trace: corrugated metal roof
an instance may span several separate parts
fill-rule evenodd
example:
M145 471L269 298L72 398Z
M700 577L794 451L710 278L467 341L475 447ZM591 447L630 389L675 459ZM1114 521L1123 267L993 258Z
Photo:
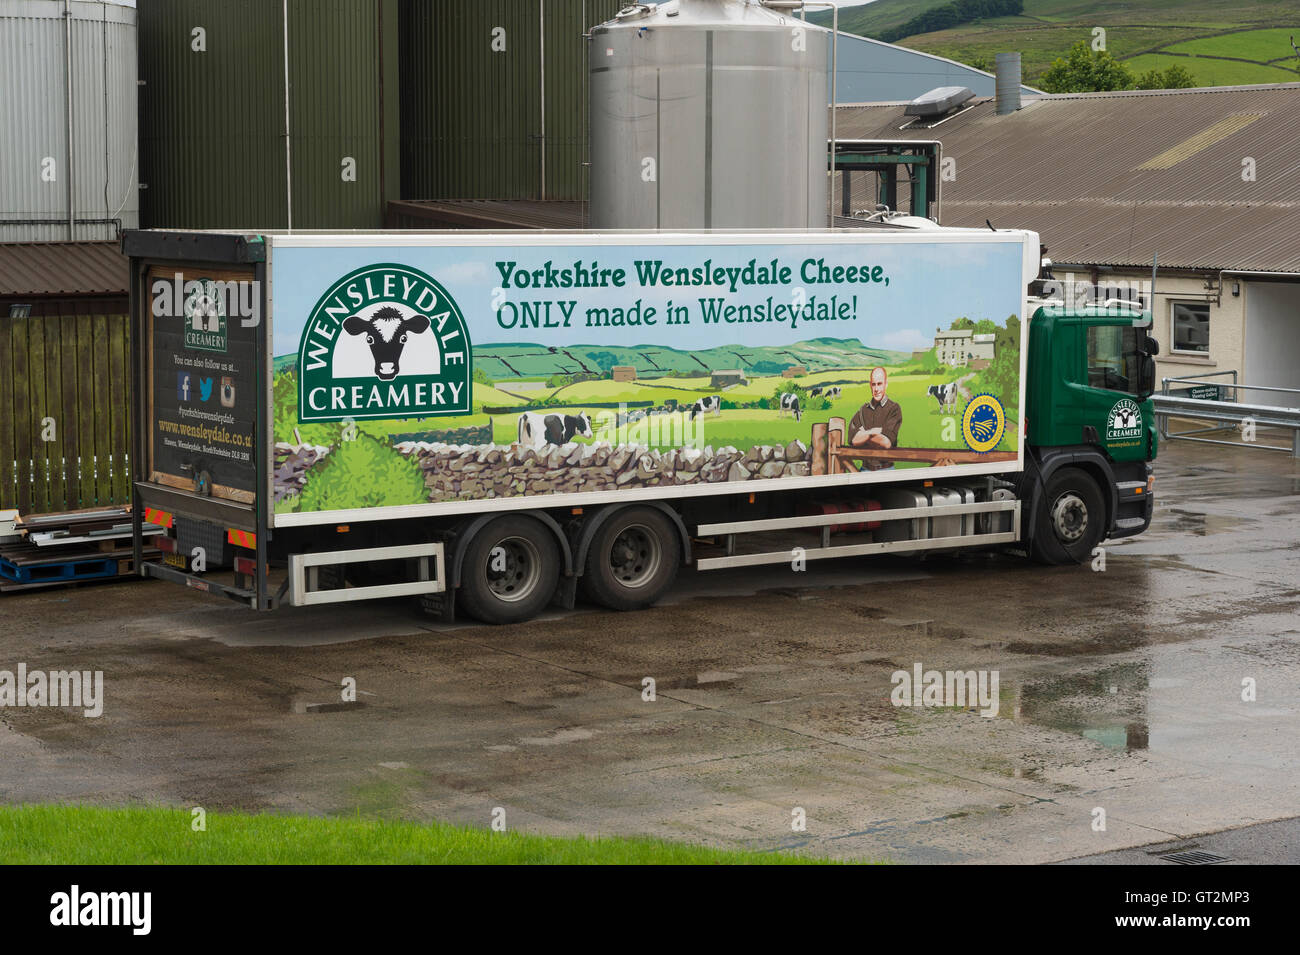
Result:
M128 291L129 270L128 259L122 255L116 242L42 242L38 243L0 243L0 296L20 296L47 297L93 295L126 295Z
M842 138L939 139L946 159L953 159L955 179L942 183L941 221L946 225L1020 227L1038 230L1055 262L1114 265L1149 265L1154 251L1164 267L1300 272L1300 232L1295 226L1300 200L1300 84L1059 95L1030 98L1016 114L997 116L991 98L931 128L904 129L903 103L840 107L837 132ZM860 175L854 189L854 208L871 207L868 178Z

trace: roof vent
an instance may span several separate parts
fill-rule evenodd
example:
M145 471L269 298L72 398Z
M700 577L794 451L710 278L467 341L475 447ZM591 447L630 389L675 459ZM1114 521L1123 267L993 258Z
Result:
M934 89L916 98L905 108L904 115L928 119L943 115L972 99L976 95L967 87L947 86Z

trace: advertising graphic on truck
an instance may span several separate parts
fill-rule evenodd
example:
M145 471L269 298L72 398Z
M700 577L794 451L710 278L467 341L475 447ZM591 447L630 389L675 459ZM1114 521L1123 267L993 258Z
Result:
M277 488L276 523L291 524L307 515L365 508L606 492L688 492L723 483L809 479L831 472L816 435L837 417L848 423L836 472L880 479L886 470L1015 461L1019 448L1023 241L1010 233L999 242L954 241L952 236L870 237L734 237L730 242L605 238L493 246L414 238L389 246L313 237L273 238L275 441L328 447L308 472L304 490ZM389 478L383 485L346 479L358 466ZM964 350L938 359L936 340L964 342ZM874 458L871 451L913 451L906 460Z

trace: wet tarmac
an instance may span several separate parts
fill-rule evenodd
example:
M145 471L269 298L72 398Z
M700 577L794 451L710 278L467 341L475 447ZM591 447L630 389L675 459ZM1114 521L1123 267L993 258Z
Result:
M1156 521L1146 536L1106 546L1104 567L1044 568L1009 555L906 561L844 560L796 573L784 567L684 574L668 602L648 611L622 615L586 608L507 628L435 625L404 601L257 613L155 581L0 596L0 670L102 670L106 697L98 719L68 708L0 708L0 800L177 806L450 820L485 827L500 806L509 827L553 834L646 834L713 845L903 862L1043 862L1075 859L1300 815L1300 463L1282 453L1173 444L1158 460ZM970 705L896 706L894 673L921 670L997 673L996 716ZM356 679L357 703L341 705L344 678Z

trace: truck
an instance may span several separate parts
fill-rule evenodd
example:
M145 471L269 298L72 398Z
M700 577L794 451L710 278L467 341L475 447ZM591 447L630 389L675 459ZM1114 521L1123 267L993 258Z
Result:
M429 613L499 624L525 621L552 603L571 608L579 598L622 611L653 605L681 572L872 555L922 557L976 548L1013 550L1050 565L1090 560L1101 541L1142 533L1152 519L1155 366L1150 314L1130 305L1075 307L1042 297L1039 236L1018 229L957 229L897 214L833 230L770 232L435 232L275 233L127 231L121 240L131 268L134 540L136 572L265 609L411 596ZM144 560L145 528L163 528L160 559Z

